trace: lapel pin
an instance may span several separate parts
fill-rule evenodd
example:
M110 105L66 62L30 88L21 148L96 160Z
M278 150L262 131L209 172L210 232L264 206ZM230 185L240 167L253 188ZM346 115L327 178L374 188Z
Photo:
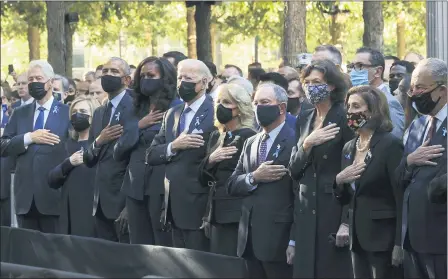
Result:
M329 121L328 124L329 125L333 124L333 123Z
M278 158L281 146L279 145L281 144L278 144L274 154L272 155L276 158Z
M229 139L232 139L233 136L231 131L228 132Z
M442 129L442 133L445 138L447 134L447 130L446 127L443 127Z
M53 109L53 114L57 114L59 110L59 107L57 106L56 105Z
M369 149L367 153L366 160L370 160L372 156L370 149Z
M200 119L201 118L197 117L196 118L195 126L198 127L200 124Z
M117 112L117 114L115 116L116 121L119 121L120 117L120 112Z
M349 154L345 154L344 157L349 160L351 159L351 155Z

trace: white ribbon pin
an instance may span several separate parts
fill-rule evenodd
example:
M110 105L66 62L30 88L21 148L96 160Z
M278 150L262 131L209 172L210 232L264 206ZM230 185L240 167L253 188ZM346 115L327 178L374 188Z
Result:
M117 112L117 114L115 116L116 121L119 121L120 117L120 112Z

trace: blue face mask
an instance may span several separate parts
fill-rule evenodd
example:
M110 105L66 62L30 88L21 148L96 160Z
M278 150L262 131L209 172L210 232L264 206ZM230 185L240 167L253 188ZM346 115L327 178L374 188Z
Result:
M350 75L352 86L367 85L369 85L368 72L366 69L358 71L354 69L350 72Z

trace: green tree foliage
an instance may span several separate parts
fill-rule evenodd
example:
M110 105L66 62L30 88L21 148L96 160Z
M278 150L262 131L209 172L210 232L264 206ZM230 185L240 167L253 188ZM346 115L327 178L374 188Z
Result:
M1 32L2 40L4 39L19 38L26 39L28 24L39 27L40 29L44 29L46 24L45 19L46 7L45 2L37 1L28 2L24 1L20 2L16 1L3 2L3 0L0 5L1 9Z

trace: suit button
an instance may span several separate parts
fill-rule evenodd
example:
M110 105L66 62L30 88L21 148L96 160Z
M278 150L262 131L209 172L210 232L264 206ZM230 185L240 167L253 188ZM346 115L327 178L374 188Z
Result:
M315 172L313 176L314 176L315 179L317 176Z
M160 158L163 159L164 157L164 155L160 155Z
M312 210L312 214L316 214L316 211L314 210Z
M323 155L323 159L326 159L324 160L328 159L328 156L327 155Z
M312 195L315 196L316 194L316 192L312 192Z

